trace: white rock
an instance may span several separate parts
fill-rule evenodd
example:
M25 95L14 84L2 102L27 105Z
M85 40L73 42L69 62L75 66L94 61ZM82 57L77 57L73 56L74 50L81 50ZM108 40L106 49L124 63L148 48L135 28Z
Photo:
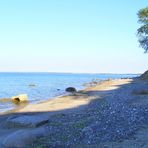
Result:
M28 96L27 94L22 94L20 95L11 97L13 98L11 99L15 102L28 102L29 101Z

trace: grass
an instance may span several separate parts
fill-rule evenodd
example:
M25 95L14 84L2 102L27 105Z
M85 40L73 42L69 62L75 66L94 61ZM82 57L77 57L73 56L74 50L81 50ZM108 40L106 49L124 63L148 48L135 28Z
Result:
M74 129L84 129L82 128L86 127L86 125L84 121L80 121L73 124L73 126Z
M148 90L140 90L142 91L138 94L143 95L148 95Z

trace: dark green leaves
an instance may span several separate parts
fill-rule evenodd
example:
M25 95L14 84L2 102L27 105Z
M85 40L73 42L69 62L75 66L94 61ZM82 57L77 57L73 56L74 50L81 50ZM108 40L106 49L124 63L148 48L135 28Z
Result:
M139 41L142 48L144 48L145 52L148 52L148 7L145 8L140 10L138 13L139 22L143 25L137 30L138 32Z

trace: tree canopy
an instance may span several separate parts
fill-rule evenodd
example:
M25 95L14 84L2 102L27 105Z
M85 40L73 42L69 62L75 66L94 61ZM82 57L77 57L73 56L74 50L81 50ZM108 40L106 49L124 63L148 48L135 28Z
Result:
M139 23L143 24L142 25L138 30L138 34L140 45L143 49L144 47L145 52L148 52L148 7L147 7L143 9L141 9L138 13Z

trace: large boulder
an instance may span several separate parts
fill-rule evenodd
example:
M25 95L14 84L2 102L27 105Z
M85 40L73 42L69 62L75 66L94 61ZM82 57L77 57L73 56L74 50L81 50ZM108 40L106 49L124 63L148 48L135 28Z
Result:
M12 101L15 102L19 103L24 102L28 102L29 101L28 96L27 94L23 94L16 96L12 97Z
M41 115L43 116L35 115L30 116L32 115L22 115L17 117L13 116L9 117L6 121L5 126L10 128L21 127L31 127L29 128L34 127L38 127L43 125L49 122L48 116L45 116Z
M47 128L43 127L38 127L40 128L22 129L16 130L11 134L8 135L8 137L7 135L3 141L3 146L6 148L25 148L30 146L28 145L30 145L39 138L42 137L44 137L50 134L47 132ZM31 145L30 147L32 147Z
M67 87L69 88L65 88L67 89L64 91L69 92L73 93L77 91L76 88L72 87Z
M147 71L143 73L140 77L140 78L144 80L148 80L148 69Z

